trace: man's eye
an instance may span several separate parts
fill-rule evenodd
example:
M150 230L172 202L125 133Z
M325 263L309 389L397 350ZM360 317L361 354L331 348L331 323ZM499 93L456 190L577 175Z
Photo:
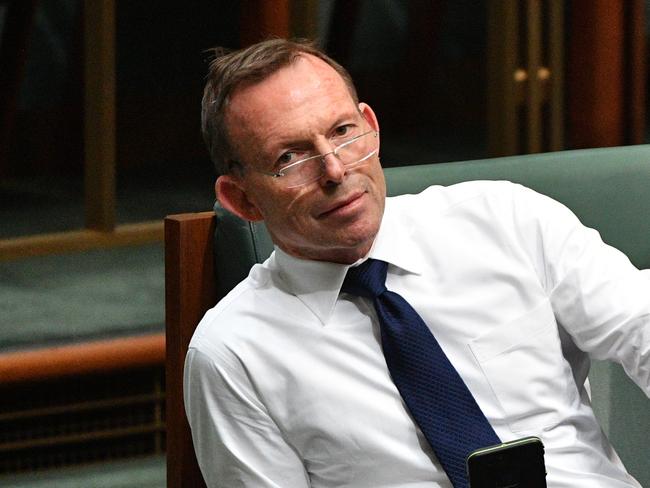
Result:
M350 135L352 131L352 125L348 124L349 125L344 125L340 126L335 129L335 136L338 137L347 136L345 135Z
M286 152L279 157L277 163L279 167L285 166L297 160L296 155L298 153L292 152Z
M275 165L281 169L287 166L307 158L310 155L304 151L296 150L294 151L288 151L282 154L278 159Z

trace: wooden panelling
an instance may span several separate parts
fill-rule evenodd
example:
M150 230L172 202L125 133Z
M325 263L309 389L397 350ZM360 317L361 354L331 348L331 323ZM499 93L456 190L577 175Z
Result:
M288 38L290 35L290 4L289 0L276 0L272 1L262 0L243 0L241 3L240 34L241 46L247 46L271 37L279 37Z

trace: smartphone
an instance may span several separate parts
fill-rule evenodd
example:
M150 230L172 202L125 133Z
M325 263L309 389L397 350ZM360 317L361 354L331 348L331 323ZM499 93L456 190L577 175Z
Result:
M538 437L527 437L520 439L479 449L469 454L466 463L470 488L546 488L546 473L544 461L544 445Z

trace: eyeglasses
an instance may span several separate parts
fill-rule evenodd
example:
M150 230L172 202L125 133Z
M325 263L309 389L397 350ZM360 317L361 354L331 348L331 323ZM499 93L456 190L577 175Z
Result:
M376 142L378 131L371 130L346 140L336 145L332 151L324 154L309 155L282 167L277 172L254 170L260 173L282 180L282 184L287 188L294 188L308 184L317 180L325 174L325 158L330 155L335 155L348 170L362 165L379 151ZM310 153L293 151L298 157Z

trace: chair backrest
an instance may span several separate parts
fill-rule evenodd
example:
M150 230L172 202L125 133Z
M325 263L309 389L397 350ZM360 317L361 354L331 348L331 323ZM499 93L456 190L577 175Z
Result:
M599 230L604 240L625 252L638 268L650 269L650 145L581 150L469 161L391 168L385 170L389 195L416 193L433 184L448 185L467 180L508 180L520 183L556 199L571 208L585 224ZM220 208L216 208L216 227L209 213L169 217L166 221L167 338L168 370L168 458L168 486L196 486L180 481L196 475L184 474L183 469L197 470L192 453L174 451L192 449L182 405L182 363L191 334L204 312L246 276L251 266L266 259L272 251L273 246L264 224L243 222ZM643 485L650 485L650 464L646 463L646 446L650 431L650 401L627 378L618 365L597 364L590 375L596 411L605 429L627 467ZM215 228L214 243L209 234ZM192 288L189 292L181 290L183 286ZM214 245L214 264L211 258ZM194 224L199 231L191 230Z

